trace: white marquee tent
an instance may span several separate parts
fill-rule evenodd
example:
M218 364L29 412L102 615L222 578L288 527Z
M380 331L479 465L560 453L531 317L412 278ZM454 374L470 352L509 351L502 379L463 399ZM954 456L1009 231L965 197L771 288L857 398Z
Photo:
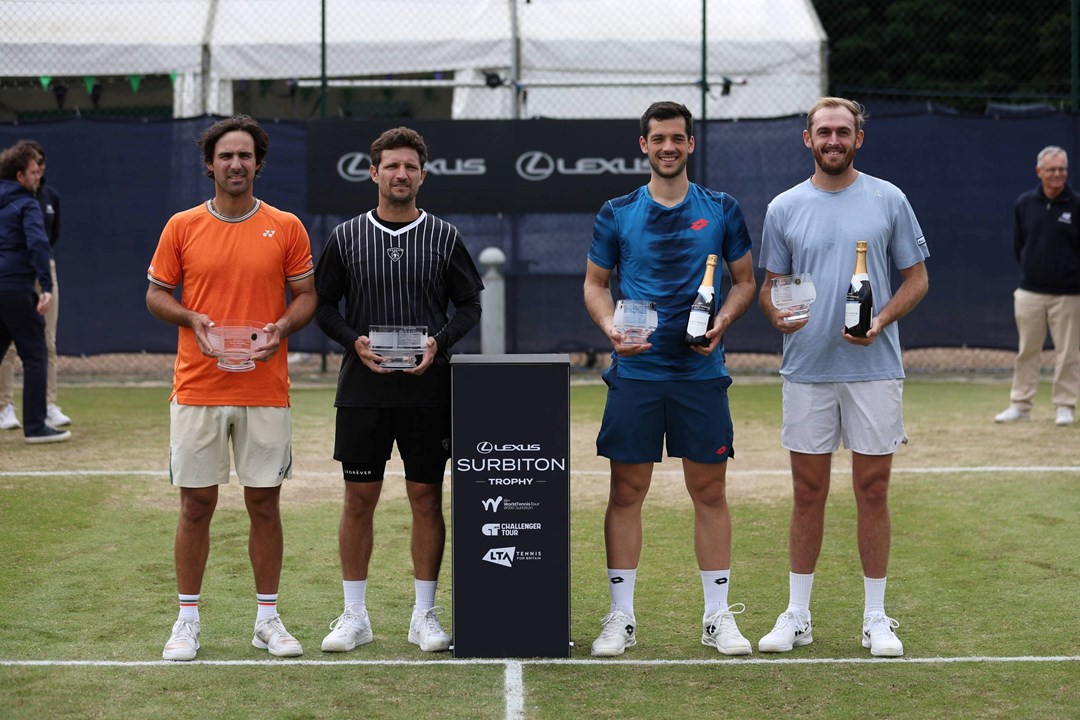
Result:
M702 11L707 16L707 116L712 118L771 117L804 112L826 88L825 35L809 0L430 0L326 0L326 75L337 84L389 84L402 74L441 73L444 79L431 82L454 86L453 115L457 118L553 117L558 118L636 117L648 103L660 98L680 100L702 116ZM322 73L322 3L309 0L38 0L31 2L0 2L1 74L7 77L92 75L173 74L175 80L175 115L231 114L233 80L296 79L308 85L317 83ZM729 95L721 92L725 78L734 81ZM483 81L496 78L505 83L492 89Z

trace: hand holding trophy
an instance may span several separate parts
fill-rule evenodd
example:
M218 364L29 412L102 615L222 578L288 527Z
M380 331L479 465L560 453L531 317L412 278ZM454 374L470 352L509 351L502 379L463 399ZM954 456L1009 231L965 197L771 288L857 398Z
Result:
M255 363L250 357L267 343L267 334L263 329L267 324L255 321L228 319L207 329L207 336L218 360L218 367L222 370L230 372L246 372L255 369Z

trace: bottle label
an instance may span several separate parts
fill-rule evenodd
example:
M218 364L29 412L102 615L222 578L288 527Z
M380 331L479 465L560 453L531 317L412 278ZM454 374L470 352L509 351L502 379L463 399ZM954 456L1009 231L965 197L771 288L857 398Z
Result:
M691 310L687 328L687 334L695 338L703 336L709 328L708 326L709 320L709 313L707 307L700 309L695 307Z
M845 306L845 320L844 325L847 329L858 325L860 320L860 304L857 298L853 299L848 299Z

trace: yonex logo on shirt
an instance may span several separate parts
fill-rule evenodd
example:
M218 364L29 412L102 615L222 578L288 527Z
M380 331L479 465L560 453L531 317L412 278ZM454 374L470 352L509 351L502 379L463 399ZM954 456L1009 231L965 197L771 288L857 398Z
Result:
M700 218L694 222L691 226L692 230L699 231L708 226L708 222L705 218Z
M269 238L274 236L276 232L275 230L265 230L262 236L265 237Z

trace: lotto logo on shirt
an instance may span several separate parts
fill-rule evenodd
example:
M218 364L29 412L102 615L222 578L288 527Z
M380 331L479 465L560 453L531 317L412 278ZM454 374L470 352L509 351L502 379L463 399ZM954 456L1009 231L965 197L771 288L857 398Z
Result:
M692 230L699 231L708 226L708 222L705 218L700 218L694 222L691 226Z

